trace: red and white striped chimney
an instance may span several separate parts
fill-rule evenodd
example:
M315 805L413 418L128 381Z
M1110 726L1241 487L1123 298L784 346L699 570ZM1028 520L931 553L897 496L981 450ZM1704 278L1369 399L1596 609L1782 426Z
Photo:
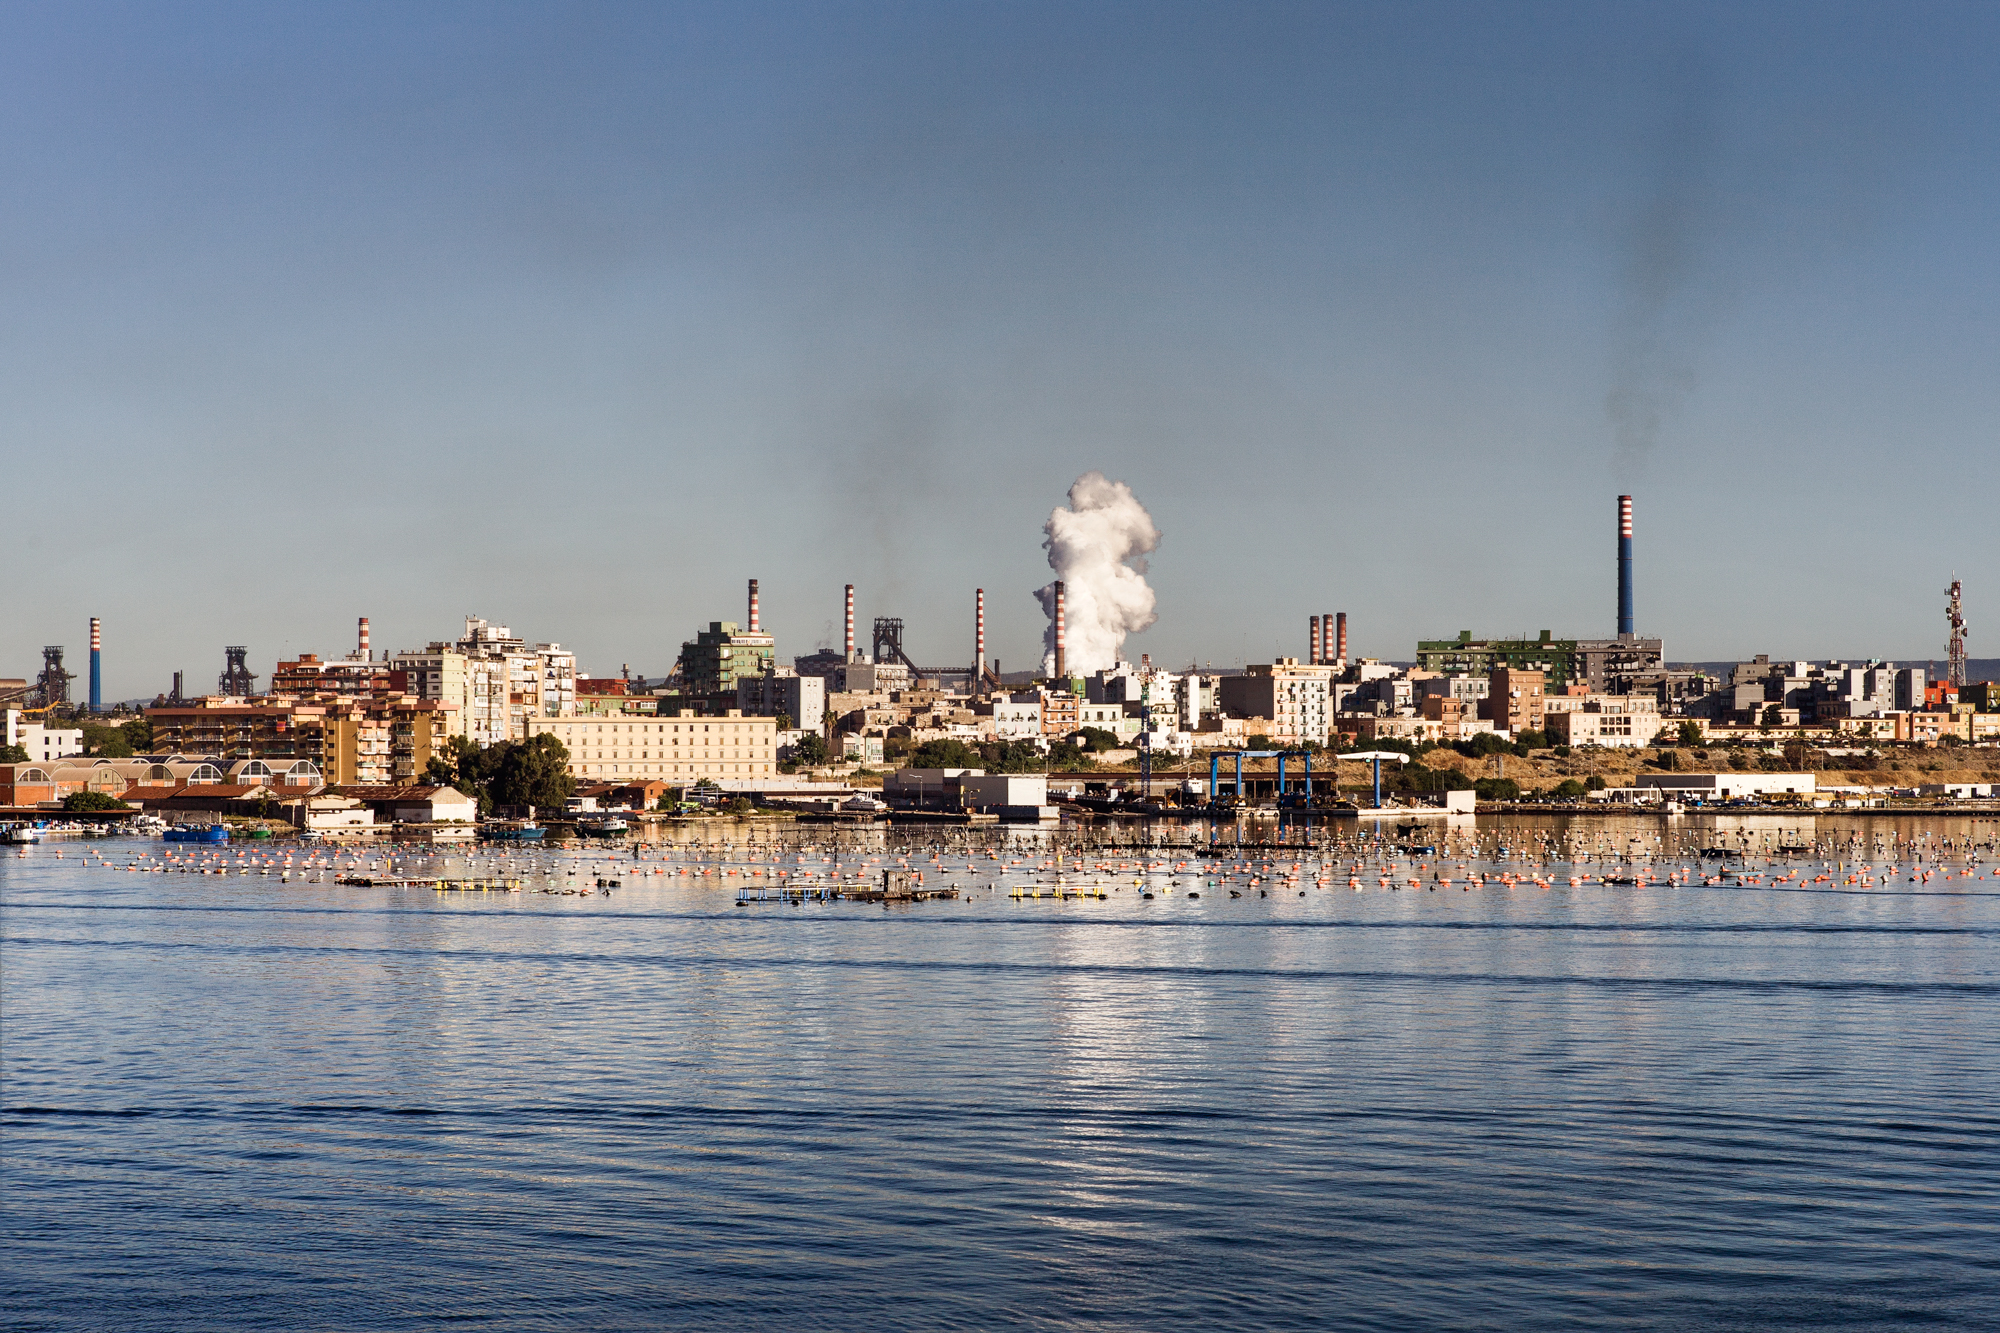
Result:
M1064 582L1058 579L1054 584L1054 674L1057 681L1066 680L1066 591Z
M759 581L753 578L748 581L748 633L760 633Z
M984 674L986 655L985 626L985 600L983 588L978 588L975 593L976 618L975 637L975 687Z
M99 618L91 617L89 622L90 628L90 648L92 652L101 652L101 623Z
M1347 613L1341 611L1337 616L1337 651L1335 659L1335 664L1344 670L1348 660L1348 642Z
M855 653L855 638L854 585L848 583L845 587L845 611L844 656L847 661L853 661Z
M364 661L371 660L370 629L370 623L368 617L360 617L358 621L358 646L357 650L359 659Z
M1309 664L1316 665L1320 663L1322 646L1321 621L1319 615L1310 616L1309 632L1309 653L1308 660Z

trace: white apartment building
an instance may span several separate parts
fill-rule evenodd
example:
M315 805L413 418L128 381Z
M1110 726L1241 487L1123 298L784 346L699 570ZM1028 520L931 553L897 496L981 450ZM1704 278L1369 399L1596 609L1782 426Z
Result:
M1588 694L1584 695L1543 695L1544 731L1554 743L1575 746L1594 745L1609 748L1642 748L1651 744L1665 725L1653 695Z
M390 661L408 675L408 692L421 698L447 701L458 706L459 733L483 746L528 736L532 718L575 716L575 655L556 643L526 644L506 627L468 616L463 637L457 642L434 641L421 651L398 652Z
M48 728L44 724L26 722L22 710L5 710L4 743L10 746L19 745L28 751L28 761L39 763L84 754L83 733L81 729Z
M1229 714L1246 719L1265 719L1268 723L1268 735L1275 741L1294 744L1305 741L1326 742L1331 726L1331 666L1302 664L1296 658L1281 658L1269 664L1248 665L1240 675L1223 677L1220 683L1220 704Z
M1042 711L1039 699L1024 694L1016 698L998 696L992 702L995 737L1001 740L1039 740L1042 735Z

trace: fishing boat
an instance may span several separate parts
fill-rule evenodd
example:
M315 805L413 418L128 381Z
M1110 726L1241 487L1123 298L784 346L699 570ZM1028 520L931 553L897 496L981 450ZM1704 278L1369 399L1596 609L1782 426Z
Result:
M217 844L227 842L230 834L225 825L215 824L204 827L195 825L175 826L165 830L163 837L168 842Z
M12 825L0 834L0 841L10 844L33 844L41 842L41 831L32 825Z
M579 833L588 836L611 836L629 831L629 823L614 815L605 816L585 817L578 819L577 828Z
M542 841L547 830L531 823L519 824L493 825L481 826L480 835L484 839L504 841Z

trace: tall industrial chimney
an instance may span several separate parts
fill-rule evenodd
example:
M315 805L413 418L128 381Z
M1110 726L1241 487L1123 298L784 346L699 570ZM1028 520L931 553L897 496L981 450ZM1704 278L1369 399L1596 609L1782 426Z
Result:
M1337 616L1337 650L1334 664L1345 670L1348 659L1348 644L1347 613L1341 611Z
M1335 660L1334 645L1334 613L1323 613L1320 619L1320 642L1319 660L1321 664L1333 664Z
M1309 664L1318 665L1321 659L1322 642L1320 617L1313 614L1310 618L1309 633Z
M1618 547L1618 638L1628 641L1634 634L1632 547L1632 496L1622 494L1618 499L1619 526Z
M1055 640L1054 659L1054 673L1056 681L1066 681L1066 593L1064 580L1057 580L1054 584L1054 636Z
M93 715L102 711L101 671L101 623L98 617L91 617L90 625L89 709Z
M845 585L845 620L844 643L844 661L853 662L855 658L855 638L854 585L850 584Z
M372 660L370 637L370 623L368 617L360 617L358 621L358 642L357 653L358 659L365 662Z
M753 578L748 581L748 633L760 633L759 581Z
M975 637L974 686L975 693L984 677L986 655L985 632L985 600L983 587L975 590Z

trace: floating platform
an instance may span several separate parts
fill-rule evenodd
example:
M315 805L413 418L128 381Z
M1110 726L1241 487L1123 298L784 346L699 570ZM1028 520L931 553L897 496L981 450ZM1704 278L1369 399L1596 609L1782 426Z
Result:
M378 888L422 888L440 891L476 892L516 892L524 887L522 880L499 877L482 877L460 878L350 875L338 878L335 882L347 886Z

